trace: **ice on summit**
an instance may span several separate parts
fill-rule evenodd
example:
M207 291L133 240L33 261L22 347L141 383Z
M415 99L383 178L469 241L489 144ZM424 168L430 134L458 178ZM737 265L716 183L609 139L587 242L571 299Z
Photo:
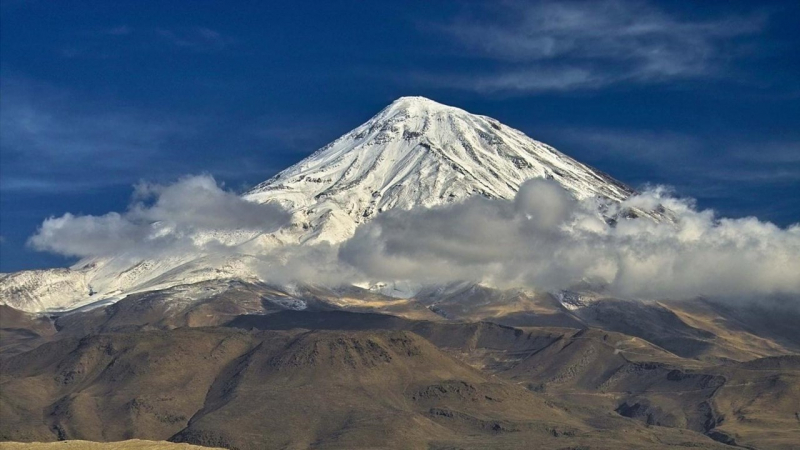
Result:
M492 198L512 199L522 183L530 178L548 178L556 181L579 199L598 197L618 202L630 196L631 190L613 179L491 118L477 115L421 97L401 97L365 123L245 194L245 198L259 202L278 202L294 214L294 230L283 237L299 242L318 241L340 242L352 236L356 226L389 209L438 206L476 195Z

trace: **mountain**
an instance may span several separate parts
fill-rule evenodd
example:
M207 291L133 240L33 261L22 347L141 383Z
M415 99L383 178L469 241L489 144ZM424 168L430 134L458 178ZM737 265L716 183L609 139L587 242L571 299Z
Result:
M246 201L281 205L289 212L290 224L278 230L206 230L187 236L197 242L220 241L226 246L189 245L166 256L142 258L136 250L83 260L71 268L0 274L0 449L9 441L153 439L230 448L571 448L743 448L794 449L800 437L800 340L796 332L800 311L779 301L745 305L706 299L646 301L616 298L590 281L561 292L491 286L467 281L416 287L374 283L369 286L266 282L251 263L265 257L277 260L284 250L332 248L351 237L357 227L390 210L446 205L476 196L510 200L527 178L551 178L579 199L594 199L611 225L638 216L670 220L670 211L612 207L633 193L626 186L494 120L415 96L397 100L364 124L243 195Z
M350 237L358 224L368 221L376 215L393 208L432 207L460 201L475 194L490 198L512 199L522 183L531 178L548 178L556 181L579 199L596 197L611 201L621 201L633 193L630 189L614 179L571 158L556 150L488 117L477 115L421 97L401 97L365 123L246 193L244 198L259 202L277 202L294 213L296 233L300 242L325 240L336 243Z
M90 304L101 305L114 302L132 293L160 290L212 280L238 279L256 283L260 280L249 262L252 257L285 244L326 242L337 243L351 237L358 225L394 208L431 207L461 201L476 194L491 198L511 199L524 181L533 178L548 178L556 181L579 199L596 198L602 202L619 202L633 193L621 183L489 117L476 115L420 97L403 97L394 102L365 123L243 195L249 202L276 202L292 212L291 224L276 232L220 232L195 237L199 240L217 239L225 242L235 250L227 254L189 253L157 259L146 259L123 253L109 257L82 260L69 269L35 270L0 275L0 302L24 311L67 310Z

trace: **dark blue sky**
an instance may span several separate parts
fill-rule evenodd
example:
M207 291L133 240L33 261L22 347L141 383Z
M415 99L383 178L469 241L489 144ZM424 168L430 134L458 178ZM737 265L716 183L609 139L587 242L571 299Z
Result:
M800 26L800 5L797 1L755 2L501 2L178 2L132 1L62 2L3 0L0 15L0 272L67 264L67 259L32 251L24 244L44 218L66 212L92 214L124 210L136 181L166 182L187 174L209 173L238 192L267 178L359 124L401 95L420 95L495 118L637 187L650 183L672 185L679 195L697 198L700 208L714 208L725 217L757 216L783 226L800 221Z

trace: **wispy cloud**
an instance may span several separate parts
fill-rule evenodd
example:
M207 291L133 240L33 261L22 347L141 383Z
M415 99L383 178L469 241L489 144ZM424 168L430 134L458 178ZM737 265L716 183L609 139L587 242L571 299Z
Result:
M123 36L131 34L133 32L133 28L126 25L121 25L116 27L110 28L102 31L103 34L114 36Z
M791 206L792 195L800 189L800 136L787 135L775 140L759 140L751 136L731 132L725 135L703 136L674 131L658 131L567 127L559 129L543 129L547 142L583 161L613 172L634 185L661 183L674 186L679 195L688 195L724 208L726 214L739 216L756 214L763 218L785 224L798 221ZM753 195L754 190L760 194Z
M659 169L677 182L691 176L701 184L713 181L752 182L762 185L791 182L800 183L800 138L762 142L749 140L737 135L719 136L710 138L666 131L637 131L602 129L566 129L554 133L565 143L593 149L595 155L606 155L611 158L638 162Z
M591 149L594 159L609 159L634 161L652 165L656 165L664 169L685 163L687 158L696 160L704 157L704 148L706 144L699 137L679 132L591 128L580 128L568 127L552 130L548 133L557 138L560 143L564 143L563 149L569 153L569 148Z
M195 114L134 108L112 97L87 98L72 91L24 78L5 77L2 81L3 96L0 105L0 127L2 131L0 150L2 157L0 187L4 193L17 192L46 194L85 191L112 186L127 186L144 177L153 180L172 179L189 171L209 172L242 188L263 180L298 160L303 153L310 153L337 137L346 126L339 118L322 115L312 117L269 114L250 119L232 121L212 111L202 114Z
M320 114L297 117L273 114L259 117L243 131L272 145L277 144L296 154L309 154L325 145L343 134L351 124L345 123L339 118L332 115L326 115Z
M141 177L141 170L163 160L164 151L174 140L192 137L198 125L194 119L169 117L105 106L87 105L66 92L44 84L5 78L2 83L3 100L0 104L0 126L3 138L0 147L3 157L3 165L1 186L4 191L25 190L40 192L67 189L82 189L120 183L127 184Z
M767 24L768 15L760 13L743 16L726 16L701 21L684 19L645 1L602 0L566 2L523 2L509 1L482 6L437 29L472 56L491 61L496 68L492 71L468 77L451 74L427 74L428 79L451 84L457 88L485 91L532 92L572 89L591 89L622 82L655 83L671 80L723 75L722 70L730 59L740 56L745 50L740 40L758 32Z
M237 42L235 38L224 33L207 27L195 26L166 28L138 27L124 24L107 28L90 30L77 34L78 39L60 49L59 53L62 57L70 59L78 58L85 59L113 58L119 56L121 47L127 51L148 52L169 50L178 52L182 51L196 53L215 53L227 49Z
M202 27L190 27L192 28L174 29L158 29L154 31L162 40L177 48L181 48L199 52L210 52L222 50L234 42L234 39L210 28Z
M600 77L588 70L578 67L544 67L540 68L515 68L488 74L478 73L474 75L456 74L435 74L424 72L413 73L413 80L438 87L448 87L485 93L496 92L522 92L563 91L579 89L595 88L609 83L608 79Z

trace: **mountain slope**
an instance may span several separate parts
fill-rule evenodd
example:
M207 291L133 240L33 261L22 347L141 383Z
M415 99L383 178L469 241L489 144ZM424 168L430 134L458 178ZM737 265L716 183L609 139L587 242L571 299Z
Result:
M531 178L548 178L556 181L579 199L594 197L620 202L631 194L631 190L615 180L491 118L477 115L421 97L403 97L394 102L370 120L245 194L245 198L259 202L277 202L295 213L295 232L301 242L323 240L338 242L351 236L355 227L382 212L394 208L431 207L459 201L474 195L506 199L512 199L522 183Z
M220 241L231 251L223 254L198 251L145 259L126 253L84 260L69 269L27 271L0 275L0 302L25 311L66 310L93 303L99 305L116 301L132 293L170 288L179 285L215 280L239 279L251 282L260 280L250 264L251 258L285 244L329 242L338 243L351 237L357 226L386 211L397 208L430 207L461 201L475 195L506 199L512 199L522 183L531 178L548 178L556 181L579 199L595 198L604 203L621 201L633 193L630 189L609 177L489 117L476 115L420 97L402 97L365 123L245 194L244 199L255 202L280 204L292 213L291 224L275 232L205 232L191 237L195 242Z

